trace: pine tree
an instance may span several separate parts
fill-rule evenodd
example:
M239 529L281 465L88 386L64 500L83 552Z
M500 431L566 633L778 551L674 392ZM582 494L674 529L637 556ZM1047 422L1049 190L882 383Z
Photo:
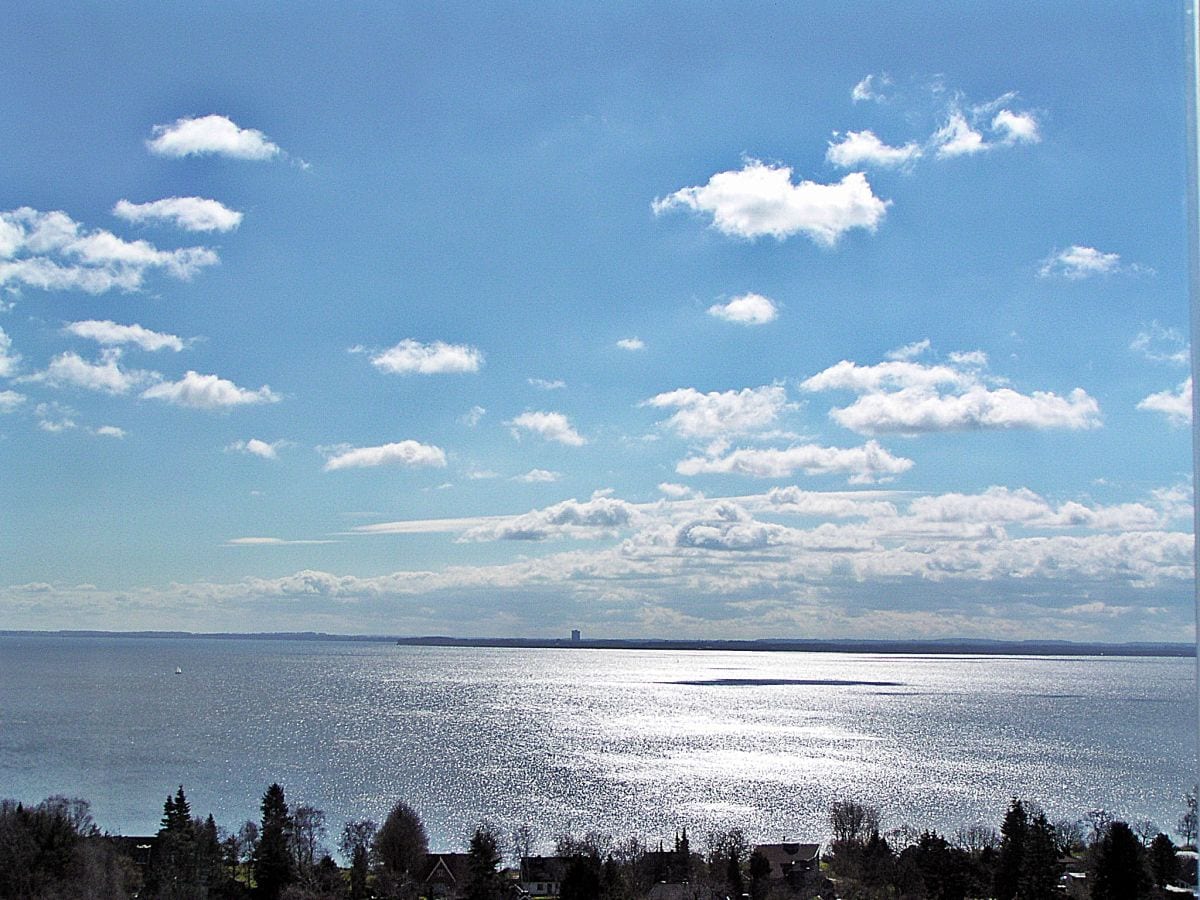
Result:
M1096 846L1091 877L1091 897L1095 900L1139 900L1150 896L1150 876L1146 869L1144 848L1128 825L1121 821L1113 821Z
M468 870L465 900L501 900L501 885L498 869L500 858L496 837L488 828L479 827L470 840L467 866Z
M1002 836L995 873L994 890L997 900L1014 900L1020 885L1021 874L1024 868L1026 844L1028 835L1028 816L1024 804L1014 797L1001 827Z
M284 888L294 880L294 874L290 849L291 820L283 789L278 783L270 785L263 797L261 806L262 818L259 841L254 854L254 872L257 897L267 900L276 900Z

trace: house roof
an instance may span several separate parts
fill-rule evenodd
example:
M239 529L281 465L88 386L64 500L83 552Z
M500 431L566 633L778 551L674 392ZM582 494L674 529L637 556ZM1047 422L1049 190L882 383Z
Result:
M564 877L569 860L563 857L553 856L531 856L521 858L521 882L561 882Z
M466 878L469 854L463 853L428 853L426 857L425 876L423 881L427 882L456 884Z
M797 863L806 864L812 863L819 858L820 844L812 843L794 843L760 844L755 846L754 850L766 858L771 866L772 875L782 876Z

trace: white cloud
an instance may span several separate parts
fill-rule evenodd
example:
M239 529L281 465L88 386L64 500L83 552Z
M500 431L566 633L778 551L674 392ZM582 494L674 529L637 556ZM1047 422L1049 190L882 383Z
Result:
M674 500L690 499L695 498L703 498L703 494L686 485L675 483L663 482L658 484L658 490L667 497Z
M391 348L371 357L371 363L380 370L392 374L424 374L473 373L479 371L483 361L483 353L477 349L466 345L453 345L438 341L426 345L412 339L404 339Z
M56 387L71 386L116 395L122 395L145 384L157 381L161 376L154 372L139 370L125 370L120 367L119 362L121 356L120 349L105 350L99 363L88 362L74 352L68 351L53 357L45 371L28 377L28 381L43 381Z
M1152 411L1165 415L1172 425L1181 426L1190 425L1192 421L1193 386L1190 376L1173 390L1167 390L1149 395L1137 404L1138 409Z
M737 474L763 478L786 478L801 470L809 475L847 474L851 483L869 483L889 480L913 467L912 460L894 456L873 440L859 447L848 448L826 447L809 444L780 449L768 448L763 449L741 448L720 456L688 457L677 464L676 471L685 476L704 474Z
M981 384L956 394L944 394L929 388L905 388L894 392L866 394L847 407L830 410L830 416L842 426L861 434L899 433L904 434L960 430L1029 428L1034 429L1087 429L1099 427L1101 420L1098 403L1080 388L1073 389L1065 398L1051 392L1036 391L1027 396L1008 388L989 389Z
M469 427L475 427L486 413L486 409L476 404L461 417L461 421Z
M851 131L842 136L835 134L840 140L830 142L826 154L826 161L843 168L850 168L865 164L886 168L893 168L907 165L924 155L921 147L913 141L899 147L890 146L882 142L871 130Z
M927 352L931 346L930 339L926 338L892 350L885 354L887 359L897 361L908 361L920 356Z
M77 424L74 418L76 414L71 408L54 402L40 403L35 407L35 415L38 421L38 427L42 430L53 433L57 433L76 428Z
M651 208L657 215L680 207L712 215L714 225L722 234L749 239L770 235L781 241L801 232L821 246L833 247L845 232L858 227L873 233L885 216L889 202L876 198L863 173L851 173L835 184L821 184L809 181L793 184L791 167L769 165L755 160L747 160L741 170L717 173L703 186L687 187L654 201Z
M423 444L411 439L379 446L344 449L329 458L323 467L326 472L350 468L361 468L395 464L407 467L445 467L446 459L444 451L438 446Z
M1186 338L1179 330L1172 327L1165 328L1157 322L1153 322L1136 336L1129 348L1141 354L1151 361L1182 365L1187 365L1190 359L1189 346Z
M47 290L76 289L95 294L115 289L130 291L140 288L148 271L161 270L178 279L188 280L202 268L218 263L217 253L208 248L200 247L160 250L144 240L126 241L105 230L87 230L61 211L43 212L26 207L0 212L0 285L22 285Z
M12 390L0 390L0 414L10 413L16 410L28 397Z
M518 476L514 476L513 480L528 483L546 483L557 482L561 477L561 473L542 469L534 468L527 472Z
M181 380L174 382L164 382L146 389L140 396L145 399L156 399L185 407L212 410L242 405L278 402L281 398L265 385L256 390L242 388L232 382L212 374L205 375L189 370Z
M1035 117L1027 113L1015 113L1008 109L1001 109L994 117L992 123L993 130L1002 134L1002 140L1006 143L1036 143L1040 141L1039 125Z
M587 501L567 500L543 509L470 528L461 535L461 541L483 541L506 540L538 541L555 538L595 539L614 535L618 530L632 526L640 517L634 506L624 501L597 494Z
M700 438L749 433L762 430L772 425L788 406L785 389L778 385L729 391L702 393L692 388L683 388L659 394L645 401L640 405L661 408L675 408L679 410L662 423L684 438Z
M225 542L225 546L279 546L331 544L337 542L330 540L315 540L309 539L305 540L285 539L274 537L251 537L232 538Z
M239 440L227 446L226 451L243 453L259 457L263 459L274 460L278 458L278 449L284 445L283 441L268 443L256 438L245 440Z
M988 357L985 351L979 350L972 351L953 351L947 355L949 359L955 365L968 368L982 368L988 366Z
M94 429L93 433L98 436L122 439L126 436L126 432L117 426L105 425Z
M163 349L169 349L177 352L183 350L184 342L178 336L152 331L138 324L122 325L109 320L85 320L69 323L64 330L73 335L94 341L103 345L113 345L133 344L144 350L153 352Z
M260 131L239 127L227 117L218 114L199 117L183 117L168 125L154 125L152 138L146 142L151 152L159 155L178 158L193 155L218 155L247 160L267 160L280 155L282 151Z
M530 385L539 389L549 391L563 389L566 387L566 382L560 379L548 380L532 377L527 380Z
M238 228L244 215L240 212L230 209L217 200L193 197L172 197L144 203L136 204L124 199L117 202L113 209L113 215L133 223L156 222L167 222L188 231L207 232L215 231L226 232Z
M853 102L870 101L881 102L887 99L882 90L892 85L892 80L887 74L882 73L878 75L869 74L856 84L852 90L851 95Z
M1065 250L1052 253L1043 263L1038 273L1042 277L1062 276L1070 280L1078 280L1097 275L1108 275L1121 271L1120 254L1102 252L1094 248L1077 245L1073 245Z
M0 377L11 377L16 373L21 357L12 351L12 341L2 328L0 330Z
M944 126L934 133L931 139L931 145L936 148L936 155L941 159L974 154L987 149L989 145L985 142L981 133L973 129L961 112L953 111Z
M523 413L505 424L511 427L514 437L519 437L522 431L536 434L545 439L571 446L581 446L587 443L586 439L577 433L566 416L557 412L530 411Z
M767 297L754 293L747 293L735 297L725 304L716 304L709 307L708 312L712 316L731 322L748 325L757 325L769 323L777 318L778 308L774 301Z
M806 391L851 390L861 395L851 405L830 410L830 416L839 424L858 433L870 435L890 433L915 434L926 432L982 429L1049 428L1081 429L1099 427L1101 420L1098 402L1078 387L1064 397L1051 392L1036 391L1026 395L1007 387L993 388L983 383L980 368L987 360L981 350L950 356L956 365L933 365L897 360L864 367L844 360L800 383Z
M630 337L617 340L616 344L619 348L631 351L636 351L645 349L645 345L642 340L636 337Z

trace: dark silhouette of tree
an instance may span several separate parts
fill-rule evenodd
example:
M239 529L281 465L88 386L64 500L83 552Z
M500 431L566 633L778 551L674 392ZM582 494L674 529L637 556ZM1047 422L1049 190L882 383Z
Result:
M376 823L368 819L345 822L338 844L338 849L350 865L349 876L349 890L351 900L364 900L368 897L369 853L378 829Z
M843 843L851 843L866 844L873 832L878 832L880 819L878 808L849 800L843 800L832 803L829 813L829 819L834 844Z
M262 799L261 806L262 816L258 842L255 849L253 862L256 896L265 900L276 900L286 886L295 880L293 861L290 844L292 824L283 789L277 782L269 786Z
M994 892L997 900L1014 900L1020 885L1021 875L1024 867L1029 825L1027 812L1024 805L1020 800L1013 798L1001 826L1001 837L994 878Z
M393 807L374 837L374 848L379 865L385 873L398 883L411 882L421 877L428 848L427 834L419 816L411 806L403 801L398 801Z
M1018 896L1023 900L1048 900L1058 896L1057 887L1059 873L1058 866L1058 846L1053 829L1043 813L1039 812L1029 820L1025 840L1024 857L1018 882Z
M10 800L0 800L0 898L86 898L92 900L125 900L137 886L137 876L98 832L91 820L86 801L53 796L32 808Z
M572 856L567 865L560 888L560 900L599 900L601 892L601 865L598 855L589 853Z
M1148 860L1153 882L1157 888L1161 891L1169 884L1175 883L1179 876L1179 863L1177 855L1177 849L1170 837L1161 832L1151 841L1148 852Z
M931 900L964 900L967 888L967 851L951 846L946 839L935 832L924 832L915 844L905 849L900 856L901 875L914 871L920 879L919 890L906 889L905 894L923 895Z
M297 871L302 880L308 880L319 859L324 855L322 842L327 831L325 824L325 812L310 805L299 805L292 812L292 849Z
M770 862L759 850L754 850L749 857L748 871L750 882L750 892L752 900L764 900L769 890L770 884Z
M1196 841L1198 825L1197 802L1197 787L1193 786L1185 796L1185 810L1178 823L1178 830L1183 840L1185 848L1194 849Z
M498 870L500 859L498 841L492 829L480 825L470 839L467 864L467 881L463 900L502 900L502 885Z
M1138 900L1149 897L1151 880L1146 865L1144 848L1128 824L1118 820L1110 823L1103 837L1095 846L1090 880L1092 900Z

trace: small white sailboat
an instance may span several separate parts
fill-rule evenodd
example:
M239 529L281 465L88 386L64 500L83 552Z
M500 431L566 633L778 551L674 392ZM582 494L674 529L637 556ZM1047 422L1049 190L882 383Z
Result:
M181 667L177 666L174 671L175 676L176 675L181 675L182 671Z

